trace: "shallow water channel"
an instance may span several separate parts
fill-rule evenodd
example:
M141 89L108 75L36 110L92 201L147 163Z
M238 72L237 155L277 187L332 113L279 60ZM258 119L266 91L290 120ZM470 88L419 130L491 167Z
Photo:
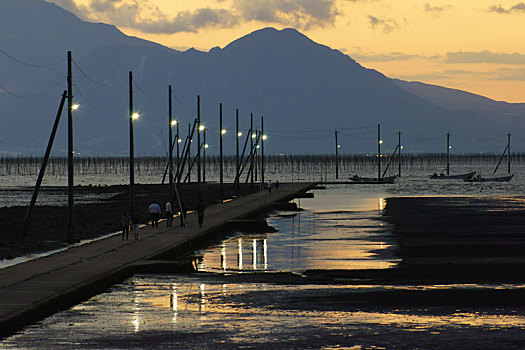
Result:
M379 291L436 290L451 289L489 290L496 288L524 289L524 285L500 286L478 285L443 285L407 286L350 284L292 284L283 279L262 283L249 282L243 283L229 281L225 276L241 273L290 272L298 274L307 269L329 270L334 269L394 268L398 262L395 256L395 244L390 240L390 226L380 218L386 196L396 190L398 185L389 185L381 188L337 186L315 192L315 198L296 200L303 211L272 213L267 222L278 232L258 233L235 233L195 253L199 260L199 272L191 275L137 275L80 304L51 316L0 342L0 348L13 349L113 349L250 348L265 349L288 348L483 348L523 348L525 341L525 310L521 308L409 307L356 305L350 301L362 294Z

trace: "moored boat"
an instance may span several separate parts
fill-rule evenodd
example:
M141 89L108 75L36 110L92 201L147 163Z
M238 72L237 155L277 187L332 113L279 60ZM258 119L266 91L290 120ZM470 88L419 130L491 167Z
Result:
M394 183L397 176L393 175L394 176L382 177L379 182L378 179L379 178L363 177L356 175L353 176L348 178L354 182L361 183L387 183L389 184Z
M479 175L473 177L469 179L465 179L464 181L471 182L506 182L510 181L513 177L515 175L511 174L506 176L494 177L484 178Z
M431 175L430 174L430 179L462 179L464 180L473 178L476 173L475 171L473 171L466 173L462 174L450 175L446 175L442 173L439 174L435 173Z

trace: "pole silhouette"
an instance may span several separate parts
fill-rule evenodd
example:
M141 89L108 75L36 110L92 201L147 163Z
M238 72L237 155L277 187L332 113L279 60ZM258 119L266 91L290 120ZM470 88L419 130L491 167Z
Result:
M62 113L65 102L68 95L68 91L64 91L62 95L61 101L59 107L55 120L42 163L37 180L29 206L26 212L24 220L24 224L22 232L23 236L26 235L29 228L31 217L32 211L34 208L37 198L42 181L44 176L47 164L50 154L56 133Z
M73 132L73 104L72 81L72 56L71 51L68 51L67 56L67 80L68 102L68 240L70 242L74 242L75 238L74 217L74 161Z
M339 131L335 130L335 165L336 179L340 178L339 177L339 169L338 154L338 150L339 146L338 141L338 132Z
M197 167L198 177L197 175L198 183L199 193L200 195L201 174L201 149L200 128L201 124L200 113L200 95L198 95L197 98Z
M240 174L239 173L240 168L239 157L239 140L240 136L239 131L239 109L236 109L236 179L239 179ZM236 186L236 191L238 195L239 193L239 181L237 181Z
M169 160L169 195L170 201L173 201L174 196L173 193L173 150L172 141L173 137L172 132L173 123L172 114L172 87L173 86L169 85L168 101L169 107L168 105L169 122L168 120L169 133L169 137L168 135L169 141L168 143L169 147L169 156L168 154Z
M448 176L450 173L450 148L451 148L449 143L450 133L447 133L447 160L446 175Z
M220 159L220 196L222 200L222 198L224 193L223 184L224 179L223 176L223 114L222 103L220 103L219 106L219 134L220 140L219 145Z
M402 148L401 143L401 132L398 132L398 176L401 177L401 166L402 162L401 153Z
M130 70L129 75L129 136L130 140L129 149L130 153L129 166L130 181L129 198L129 207L130 213L133 213L135 209L135 202L134 179L134 144L133 121L134 116L133 97L133 74Z
M380 128L380 124L378 124L378 143L377 141L378 147L378 156L377 154L378 160L378 182L381 182L381 145Z

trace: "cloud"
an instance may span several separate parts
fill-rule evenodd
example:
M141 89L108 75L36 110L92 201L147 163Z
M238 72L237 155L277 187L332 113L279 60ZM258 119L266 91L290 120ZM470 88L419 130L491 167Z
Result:
M497 81L525 81L525 68L502 68L497 70L491 74L492 76L488 78L488 80Z
M233 5L230 9L204 7L193 11L181 11L172 16L162 12L158 6L152 5L149 1L131 0L90 0L84 5L79 5L73 0L48 0L74 13L84 20L105 22L118 26L132 28L148 33L165 34L172 34L180 32L196 32L200 29L209 27L224 28L231 28L242 22L257 21L261 22L282 24L300 29L309 29L315 27L322 27L333 24L338 13L336 7L336 0L233 0ZM223 3L223 0L215 0L217 4Z
M430 12L439 13L448 10L452 8L452 5L438 6L432 6L428 3L425 3L424 8L424 9L426 12Z
M382 62L401 61L405 61L421 57L420 56L411 54L407 54L398 52L390 52L392 53L376 54L364 54L354 53L349 55L359 62Z
M234 0L233 5L233 9L246 21L256 21L289 25L302 29L308 29L312 27L321 27L333 24L338 13L335 4L335 0Z
M525 13L525 3L521 2L506 9L500 5L494 5L490 7L487 11L497 13L504 14L521 13Z
M384 34L385 33L389 33L393 31L397 30L401 27L400 26L397 22L397 21L391 18L379 18L374 16L368 15L369 22L370 26L372 29L376 29L382 26Z
M444 62L449 63L490 63L505 64L520 65L525 64L525 55L517 53L508 54L506 53L496 53L486 50L483 51L475 52L458 51L460 52L449 52L446 54Z

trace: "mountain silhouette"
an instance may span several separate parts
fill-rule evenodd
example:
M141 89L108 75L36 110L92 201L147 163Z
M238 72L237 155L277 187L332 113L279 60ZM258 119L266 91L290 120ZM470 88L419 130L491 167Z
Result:
M365 68L344 53L314 42L294 29L277 30L272 28L258 30L234 41L223 48L216 47L205 53L194 49L182 52L140 39L126 36L113 26L99 23L87 23L57 6L40 0L1 0L0 5L0 26L11 30L0 30L0 48L12 57L0 53L0 152L42 155L66 81L66 51L73 51L74 97L81 105L74 118L75 152L84 155L126 155L128 148L128 71L134 74L134 107L142 116L134 123L136 154L162 155L166 153L168 110L168 84L173 86L174 118L178 120L183 139L197 114L196 99L199 94L202 100L201 119L206 126L210 154L217 153L219 103L223 103L224 125L229 130L224 139L226 152L231 154L234 149L235 108L240 110L241 128L245 133L249 126L250 113L254 114L256 126L260 130L260 117L264 115L265 131L269 137L264 149L270 154L289 153L299 154L332 153L334 148L334 130L338 130L342 153L372 153L376 151L377 124L381 124L384 152L392 151L397 143L397 131L403 132L404 149L408 152L442 152L446 133L451 132L456 150L461 152L498 151L504 148L508 130L524 130L517 116L524 115L522 104L505 104L514 113L512 118L502 117L498 102L457 91L421 84L393 80L374 70ZM66 155L66 119L64 114L54 150L55 155ZM502 134L501 142L473 143L468 138L493 138ZM517 139L513 147L521 147Z

